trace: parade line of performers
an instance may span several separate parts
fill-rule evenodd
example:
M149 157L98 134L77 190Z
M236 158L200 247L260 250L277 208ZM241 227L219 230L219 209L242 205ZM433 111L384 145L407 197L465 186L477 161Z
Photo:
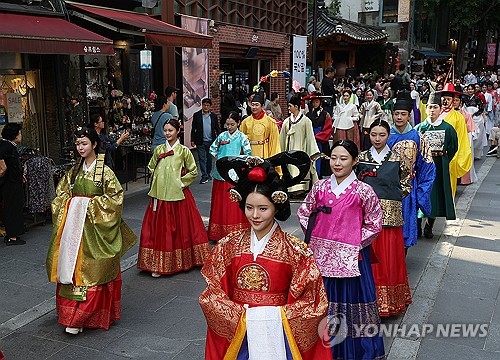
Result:
M472 163L471 141L458 92L448 85L442 92L431 94L426 107L427 117L413 129L409 122L414 105L409 92L399 92L394 106L392 125L378 116L378 108L369 102L359 113L349 102L351 94L345 91L332 119L317 96L309 96L313 106L308 114L303 111L303 100L296 94L289 101L289 117L284 121L280 133L275 121L263 112L264 97L257 93L251 104L252 114L241 122L237 113L230 113L225 121L226 130L217 136L208 150L216 160L209 227L207 232L189 187L198 175L192 151L179 143L179 120L167 119L163 127L166 142L156 147L148 167L152 174L150 197L142 227L137 267L157 277L203 266L201 272L207 284L199 300L208 325L205 359L385 359L383 338L372 333L384 317L404 313L412 300L405 261L406 251L417 243L419 237L432 238L435 218L455 219L454 199L457 181L470 171ZM57 284L57 320L69 334L78 334L85 328L108 328L120 315L121 280L120 257L138 240L122 219L123 191L113 171L105 165L103 155L98 153L100 139L94 129L81 129L76 132L76 148L81 158L59 183L52 207L54 226L46 265L50 281ZM302 195L297 215L304 234L304 241L282 230L277 221L286 221L291 215L290 198ZM371 144L361 152L358 147L367 142ZM209 239L216 243L211 249Z

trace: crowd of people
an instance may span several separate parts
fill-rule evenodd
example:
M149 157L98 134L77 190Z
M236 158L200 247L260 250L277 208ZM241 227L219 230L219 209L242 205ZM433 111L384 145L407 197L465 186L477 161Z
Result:
M347 79L338 83L333 69L328 68L321 87L292 94L288 99L288 112L281 109L274 93L269 101L262 90L250 95L245 110L228 104L219 122L209 98L202 100L202 108L193 118L191 141L198 154L202 185L213 181L209 226L206 230L189 187L199 174L193 151L180 143L181 125L173 105L175 89L169 87L155 116L155 149L148 165L152 181L141 231L137 267L156 278L200 266L207 285L199 300L208 325L205 358L381 359L385 357L383 338L372 334L384 317L402 314L412 301L406 265L406 253L421 237L434 238L433 227L437 217L456 219L454 200L457 185L475 182L473 157L480 157L485 138L498 147L498 127L493 126L499 97L489 93L490 83L485 83L485 92L469 84L465 95L457 84L445 83L440 91L435 81L414 81L402 67L389 82ZM118 259L138 240L121 218L123 190L105 159L97 130L91 127L75 132L77 151L81 158L60 183L52 206L54 226L47 262L48 279L57 284L57 311L60 323L69 334L78 334L85 328L107 328L120 317L121 278ZM297 216L305 236L303 241L283 231L277 221L286 221L291 215L291 199L301 202Z

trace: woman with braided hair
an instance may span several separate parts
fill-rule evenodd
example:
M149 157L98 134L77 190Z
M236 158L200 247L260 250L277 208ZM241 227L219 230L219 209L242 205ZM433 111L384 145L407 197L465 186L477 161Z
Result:
M79 162L64 176L58 185L56 192L57 196L52 203L52 210L54 227L47 257L46 265L49 281L57 283L56 304L59 324L66 326L66 332L75 335L83 331L83 328L100 328L108 330L113 321L120 319L121 282L120 261L121 256L134 245L137 239L133 232L123 221L121 217L124 196L122 187L111 169L104 164L104 154L97 154L99 139L94 129L78 129L76 133L76 149L81 157Z
M324 347L318 334L320 324L325 315L327 301L319 270L314 261L312 253L302 241L282 231L276 220L285 221L291 213L287 189L303 180L310 169L311 161L308 155L301 151L291 151L278 154L266 160L255 157L227 157L219 159L216 164L220 175L234 186L230 192L231 199L237 202L251 224L251 228L231 233L217 243L202 270L207 287L200 297L200 303L208 324L205 359L327 359L331 353L328 342ZM288 170L290 164L298 168L298 176L292 177ZM283 180L275 170L275 166L282 166ZM229 174L232 169L239 179L234 180Z

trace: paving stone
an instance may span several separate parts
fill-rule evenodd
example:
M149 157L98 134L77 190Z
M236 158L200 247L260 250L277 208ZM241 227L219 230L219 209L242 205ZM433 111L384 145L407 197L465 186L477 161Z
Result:
M18 314L2 310L0 310L0 324L9 319L13 317Z
M493 352L485 351L471 347L458 345L443 339L439 340L429 338L425 338L421 343L417 359L425 360L432 359L446 360L469 359L494 360L498 360L500 354Z
M120 360L129 359L130 357L119 356L114 354L83 347L69 345L46 359L47 360L79 360L83 359L102 360Z
M191 342L188 347L181 352L172 359L179 360L183 360L204 359L205 347L204 341L202 342Z
M500 352L500 302L497 301L494 311L488 330L488 334L485 345L485 350L492 351ZM496 300L500 299L500 295L498 299Z
M106 351L121 356L142 359L171 359L180 353L191 344L187 341L174 340L163 337L151 335L146 333L131 331L126 334L122 337L109 344Z
M447 271L443 278L441 285L442 289L451 292L459 294L466 294L474 297L494 299L498 296L500 289L500 280L486 279L475 274L458 274Z
M35 289L31 287L14 284L6 281L0 280L0 309L9 312L17 314L21 313L34 306L54 296L53 292L43 290Z
M496 300L489 298L483 298L468 296L473 294L462 294L448 291L443 289L439 293L435 301L432 314L430 318L433 322L448 323L488 323L492 316L494 307Z
M22 360L41 359L45 359L59 351L68 345L68 344L25 334L17 332L15 332L1 339L0 342L0 347L6 359L11 360Z
M55 285L49 282L47 276L45 268L45 264L34 264L29 262L14 260L0 265L0 279L12 283L31 287L35 289L41 289L45 291L50 292L55 290Z

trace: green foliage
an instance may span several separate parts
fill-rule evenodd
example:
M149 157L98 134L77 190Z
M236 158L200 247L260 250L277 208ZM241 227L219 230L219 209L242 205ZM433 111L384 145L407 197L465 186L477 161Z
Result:
M341 2L341 0L332 0L332 1L328 7L329 14L333 16L340 16Z
M469 28L474 26L479 25L484 29L493 30L500 30L500 0L468 0L464 2L463 0L424 0L424 6L431 11L441 7L445 7L451 10L452 17L450 25L453 30L459 30L465 27Z

